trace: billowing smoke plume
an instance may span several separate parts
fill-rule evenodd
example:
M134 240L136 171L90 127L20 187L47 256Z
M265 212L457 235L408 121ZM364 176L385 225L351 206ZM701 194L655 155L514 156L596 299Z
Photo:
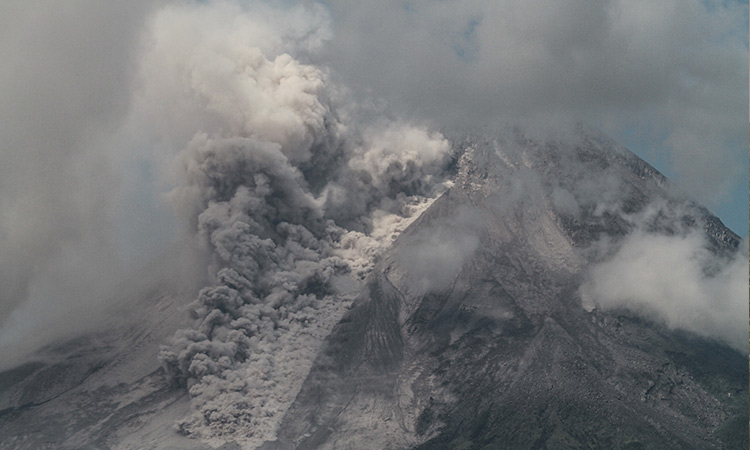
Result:
M382 117L375 101L361 107L327 69L309 62L325 59L361 86L373 88L404 108L451 123L459 118L537 116L541 110L576 118L598 117L615 124L623 103L634 105L627 117L663 116L660 105L691 114L688 127L710 116L729 125L711 127L713 137L728 128L736 136L736 94L721 82L727 73L742 80L747 67L732 49L724 71L709 58L718 43L695 37L706 72L683 57L658 84L641 81L663 73L661 54L679 55L671 38L663 52L651 52L653 39L630 40L650 17L624 1L594 7L580 2L575 8L527 8L524 2L461 2L458 15L454 4L419 2L405 8L402 3L327 2L339 22L335 42L325 8L312 2L277 9L262 2L195 2L154 9L158 1L130 1L127 7L77 0L56 11L47 0L0 6L3 36L0 78L3 144L0 159L0 319L21 303L27 308L3 323L2 343L9 330L29 333L40 313L54 319L82 296L80 286L95 286L116 272L112 233L132 222L116 223L113 163L142 161L171 173L170 201L186 226L211 251L211 283L189 307L196 327L179 331L162 352L162 362L175 382L188 386L197 412L179 423L183 433L211 438L230 432L251 444L275 436L275 427L300 386L319 343L352 300L346 293L370 270L376 257L440 191L452 148L442 135L425 126ZM711 296L703 287L690 289L693 318L705 313L710 319L705 325L668 316L679 306L643 306L661 286L635 293L609 283L611 273L642 263L640 239L651 239L646 231L604 251L610 259L593 270L589 288L603 307L624 302L662 315L670 324L709 334L724 327L726 315L705 312ZM604 169L589 183L582 168L574 186L557 186L551 199L560 212L605 216L626 197ZM441 239L463 225L459 220L418 241L414 256L444 262L416 275L432 286L458 266L441 258L445 252L468 258L479 244L475 238ZM674 280L698 279L723 288L718 280L737 279L739 259L709 272L693 263L701 248L694 237L653 238L648 244L685 255ZM700 20L683 21L671 13L658 16L680 27L652 27L669 36L689 35ZM721 90L723 96L704 109L708 95L685 82L707 76L710 93ZM523 7L524 15L506 15L507 6ZM77 327L89 316L81 313L66 326ZM671 132L669 142L696 141ZM576 53L558 59L560 44ZM145 19L149 17L147 32L137 41ZM620 51L622 42L632 42L625 55ZM666 299L688 295L674 290ZM713 21L710 30L723 29Z
M347 104L346 91L334 88L324 70L301 62L287 52L313 52L324 28L278 28L281 18L262 8L251 15L239 7L221 4L214 6L185 6L165 8L155 18L143 69L143 111L168 120L159 125L176 140L190 139L177 158L176 174L179 184L170 195L175 207L213 251L213 285L202 290L190 308L196 327L179 331L160 356L173 380L189 387L197 412L180 423L181 432L209 439L229 432L255 443L275 436L275 427L300 386L318 345L351 301L336 287L365 274L376 250L391 238L387 230L396 230L437 191L451 148L441 135L408 124L379 120L370 125L358 123L356 109ZM292 9L290 18L307 15L301 24L315 23L321 16L317 9ZM170 107L168 116L159 109Z

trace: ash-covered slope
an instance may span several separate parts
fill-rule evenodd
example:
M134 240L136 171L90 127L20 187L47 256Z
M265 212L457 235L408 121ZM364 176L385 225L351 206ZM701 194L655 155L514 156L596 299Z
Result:
M616 300L631 291L611 288L609 276L643 288L654 280L630 276L652 256L671 252L662 246L633 263L621 254L643 240L648 244L664 240L680 249L698 242L700 248L687 256L701 271L702 282L724 281L738 254L739 239L704 209L674 190L662 175L628 151L582 130L577 135L541 143L516 132L489 138L447 136L461 156L452 165L454 185L426 209L375 261L362 261L361 254L375 255L405 223L403 216L372 216L395 220L380 244L358 250L364 234L350 231L314 240L269 214L265 229L277 242L277 266L258 264L258 251L244 251L254 235L237 224L267 217L253 212L247 185L261 191L257 171L276 181L279 171L251 170L260 152L231 153L226 165L229 176L209 163L209 178L235 194L227 203L244 214L226 214L214 251L235 244L195 302L195 286L164 287L160 271L148 266L120 290L121 304L135 313L126 320L115 317L104 331L46 349L35 361L0 374L0 447L12 449L179 449L446 448L747 448L747 353L735 350L746 342L731 326L738 321L746 332L747 318L711 314L727 309L720 289L708 290L716 299L684 289L673 292L658 284L656 291L676 297L684 309ZM316 280L299 269L341 254L353 276L337 272L328 283L286 283L295 276ZM249 291L264 288L258 280L276 283L291 293L284 303L273 290L262 305ZM299 211L281 193L269 196L292 220ZM387 191L394 204L405 203L402 185L390 180ZM238 351L231 341L248 342L245 352L231 360L219 351ZM235 273L262 274L242 289ZM181 257L169 254L155 266L168 266ZM239 303L231 288L254 301ZM240 319L255 311L261 311L256 322ZM174 346L174 335L191 338ZM370 270L360 287L356 276ZM224 203L208 202L215 211Z
M75 338L51 344L37 352L28 362L0 373L0 448L37 450L42 449L107 449L114 448L204 450L211 447L178 434L174 430L174 422L190 412L188 393L175 387L165 375L157 357L160 345L179 328L187 325L186 300L195 296L196 284L204 281L189 270L181 274L180 261L189 259L186 248L173 248L135 273L115 290L115 298L107 310L107 316L96 330L86 332Z
M714 340L697 336L686 326L670 329L668 316L634 314L628 304L599 307L596 289L587 291L591 271L599 262L611 260L635 233L674 239L699 234L710 251L703 255L705 273L721 271L707 259L725 260L735 253L740 239L706 211L675 191L661 174L630 152L582 131L572 145L557 143L540 144L517 133L504 140L460 139L464 148L455 185L403 233L370 274L364 290L344 319L335 327L280 428L278 440L264 444L266 449L363 448L477 449L630 448L747 448L748 379L746 355Z

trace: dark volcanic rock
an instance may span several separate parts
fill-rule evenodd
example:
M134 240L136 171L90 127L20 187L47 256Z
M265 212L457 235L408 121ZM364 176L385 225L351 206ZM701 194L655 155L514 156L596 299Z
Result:
M279 441L269 442L262 448L561 449L582 448L663 449L747 447L748 364L746 357L728 347L636 317L624 310L606 311L583 307L578 291L585 269L601 258L592 250L602 237L616 242L635 228L632 218L656 203L664 209L640 223L652 232L672 235L702 228L716 253L732 253L740 240L709 213L675 191L661 174L626 150L584 134L576 145L538 144L519 135L506 142L465 139L466 150L459 165L456 185L432 205L398 240L371 275L365 291L329 337L324 349L281 427ZM589 187L590 174L599 178Z
M637 231L673 236L702 232L712 255L725 259L737 251L740 239L710 213L674 189L660 173L628 151L583 130L576 137L540 143L517 132L498 139L451 137L460 154L455 164L455 185L437 200L380 257L351 308L331 332L279 428L277 440L264 443L262 449L687 449L746 449L748 445L748 358L732 348L618 309L600 310L580 293L590 267L606 259L628 235ZM188 325L184 307L188 289L165 292L149 284L143 293L125 289L122 303L139 312L135 321L119 323L115 318L110 329L52 348L37 361L0 373L0 447L12 449L230 449L253 448L246 436L223 435L207 443L178 434L173 424L192 412L188 392L168 381L156 357L159 345L177 329Z

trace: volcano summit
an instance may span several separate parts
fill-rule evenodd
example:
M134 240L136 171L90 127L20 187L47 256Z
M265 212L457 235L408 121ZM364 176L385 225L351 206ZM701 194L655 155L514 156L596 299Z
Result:
M35 360L0 374L2 397L0 435L6 448L241 448L245 449L386 448L401 449L746 448L748 399L746 290L747 256L741 240L708 211L679 192L660 173L627 150L580 126L576 132L557 139L535 139L518 130L445 133L451 156L444 161L444 191L435 200L403 200L403 192L427 192L414 178L394 191L411 212L389 216L391 234L378 240L372 230L343 229L300 189L299 173L274 169L273 150L229 142L222 148L233 160L202 152L198 183L214 196L197 220L214 254L211 282L188 307L193 319L186 318L179 289L156 291L142 275L140 287L123 292L148 312L146 320L133 320L43 351Z

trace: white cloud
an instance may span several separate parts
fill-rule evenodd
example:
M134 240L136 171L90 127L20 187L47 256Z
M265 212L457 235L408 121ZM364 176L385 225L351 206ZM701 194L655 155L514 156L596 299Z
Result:
M726 199L727 186L741 182L743 175L734 169L747 153L748 43L748 5L735 1L668 0L659 2L622 0L561 2L552 0L530 2L522 0L383 1L378 3L331 0L333 38L323 51L331 66L357 87L369 89L412 114L437 120L446 125L498 120L512 123L576 121L588 122L627 142L649 135L645 152L668 152L667 165L676 173L683 188L712 206Z
M317 7L273 10L263 3L240 6L221 2L172 6L157 11L145 37L138 98L132 114L152 133L164 135L165 146L152 160L173 166L176 186L169 196L184 223L212 250L214 284L201 291L190 307L195 327L178 330L160 355L169 375L189 387L195 412L179 422L182 432L208 439L241 435L245 446L272 439L287 407L291 404L324 336L343 313L349 301L337 293L338 278L349 269L362 277L373 264L362 259L375 257L391 237L382 233L399 231L416 208L436 193L451 149L442 135L422 127L382 118L371 123L344 89L339 89L325 69L301 61L299 54L312 50L325 27Z
M664 323L671 328L687 330L706 337L717 339L745 353L748 349L748 261L747 240L742 243L741 251L730 260L720 258L709 251L704 238L696 233L685 236L668 236L636 232L626 238L614 255L606 261L596 265L590 271L588 280L580 290L585 301L592 301L603 309L625 308Z

